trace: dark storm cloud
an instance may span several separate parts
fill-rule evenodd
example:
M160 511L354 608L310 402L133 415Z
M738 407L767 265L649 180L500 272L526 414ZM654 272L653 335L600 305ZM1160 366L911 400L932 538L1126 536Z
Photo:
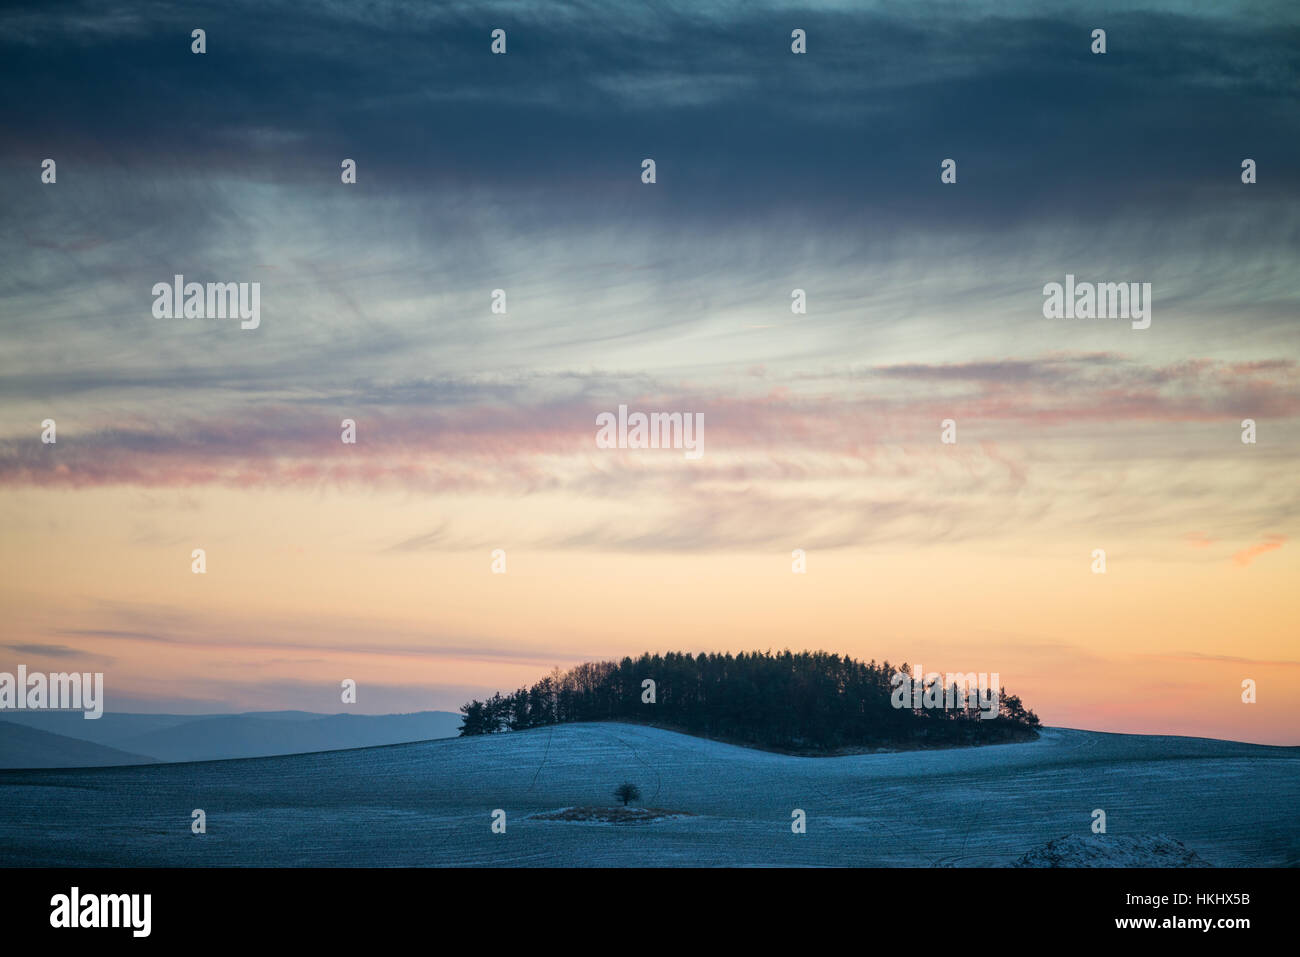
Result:
M1153 12L1105 15L1110 51L1091 56L1087 39L1098 15L989 5L944 16L904 4L866 11L564 4L462 6L416 4L298 8L256 3L177 9L138 3L105 15L89 6L16 8L4 16L0 44L8 98L4 155L33 165L54 152L96 168L206 169L262 181L335 184L340 157L359 159L361 185L392 190L507 185L544 189L571 220L602 215L613 206L641 216L751 217L775 208L815 210L820 217L936 218L991 227L1020 218L1104 213L1119 203L1179 205L1215 184L1231 184L1243 155L1259 160L1273 189L1297 187L1294 94L1300 74L1300 30L1282 12L1232 19ZM940 193L939 161L957 157L960 181L979 188ZM654 204L638 186L639 161L649 155L660 164ZM509 31L509 55L490 56L488 31L497 25ZM787 45L794 24L808 31L810 54L793 57ZM208 54L191 55L189 33L195 26L207 30Z

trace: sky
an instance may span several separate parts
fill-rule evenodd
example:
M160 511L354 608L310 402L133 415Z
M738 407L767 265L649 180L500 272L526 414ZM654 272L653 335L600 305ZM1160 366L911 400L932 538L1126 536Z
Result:
M454 710L468 698L533 683L553 668L650 651L825 650L932 670L993 672L1049 725L1300 745L1300 485L1295 480L1300 438L1300 6L1283 3L759 3L244 3L174 6L128 2L8 5L0 25L0 670L103 671L109 711ZM181 274L190 282L260 282L260 324L155 316L153 286ZM619 409L703 414L703 451L598 447L596 417ZM1150 282L1152 321L1044 318L1045 283ZM342 680L357 681L357 703L341 704ZM791 30L806 31L807 54L791 53ZM206 53L191 53L192 29L206 30ZM1106 54L1090 52L1095 28L1106 29ZM356 183L341 182L342 160L356 160Z

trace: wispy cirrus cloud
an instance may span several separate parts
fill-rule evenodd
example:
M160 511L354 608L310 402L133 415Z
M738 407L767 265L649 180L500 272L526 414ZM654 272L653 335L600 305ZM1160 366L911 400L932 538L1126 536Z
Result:
M20 654L31 655L42 657L60 658L85 657L87 653L80 649L58 644L26 643L16 643L0 646ZM103 658L97 655L92 657Z

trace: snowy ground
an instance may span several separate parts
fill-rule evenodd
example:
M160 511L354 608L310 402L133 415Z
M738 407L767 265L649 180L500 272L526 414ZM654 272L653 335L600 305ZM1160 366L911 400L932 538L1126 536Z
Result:
M1094 808L1105 810L1110 836L1168 835L1216 867L1300 864L1300 750L1186 738L1116 735L1049 728L1037 742L966 749L807 759L754 751L654 729L618 724L587 724L493 736L274 758L70 771L0 771L0 865L366 865L753 866L786 865L925 866L1007 865L1059 836L1088 836ZM640 785L644 804L693 814L634 827L594 827L528 817L570 806L613 804L612 789L625 780ZM190 834L191 810L206 811L208 834ZM791 834L792 810L806 812L807 834ZM506 811L506 834L492 833L493 810Z

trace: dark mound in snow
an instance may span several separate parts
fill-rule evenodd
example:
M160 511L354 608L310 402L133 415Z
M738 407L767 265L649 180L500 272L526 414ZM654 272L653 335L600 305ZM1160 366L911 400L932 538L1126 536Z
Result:
M529 819L538 820L618 824L638 824L667 819L690 816L687 812L671 811L659 808L625 807L621 806L607 807L584 806L564 808L554 811L532 815Z
M1212 866L1178 840L1162 835L1142 836L1141 837L1097 835L1061 837L1029 852L1020 858L1013 867L1068 867L1123 868L1158 867L1164 868L1207 867Z

